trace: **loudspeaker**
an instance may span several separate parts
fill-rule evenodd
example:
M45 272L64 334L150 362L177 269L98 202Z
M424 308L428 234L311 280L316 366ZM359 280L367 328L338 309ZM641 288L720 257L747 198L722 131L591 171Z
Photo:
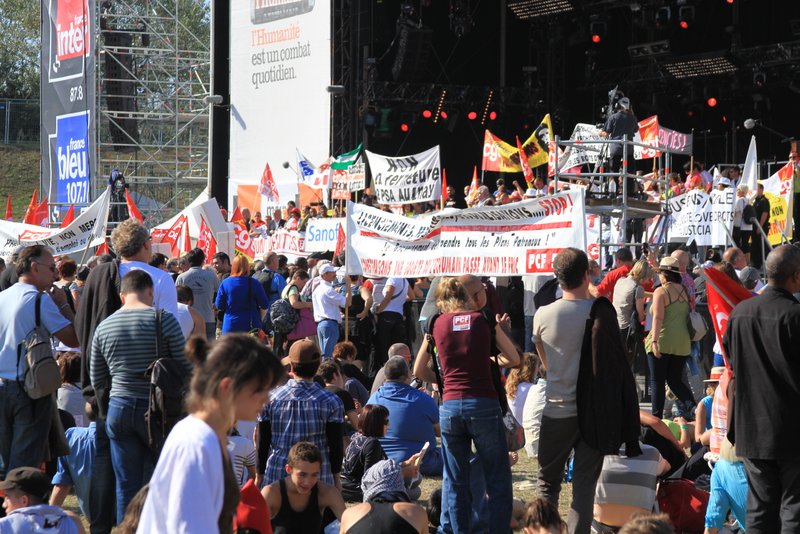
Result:
M425 74L432 41L432 30L427 28L421 28L405 25L400 30L397 52L392 68L392 74L395 81L404 81L408 82L423 81L422 78Z

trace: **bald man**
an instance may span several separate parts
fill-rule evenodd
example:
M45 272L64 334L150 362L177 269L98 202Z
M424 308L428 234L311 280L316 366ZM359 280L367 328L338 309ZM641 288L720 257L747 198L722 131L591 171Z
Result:
M412 357L410 348L404 343L395 343L389 347L387 353L389 358L396 356L402 356L410 366ZM371 395L375 394L385 381L385 364L377 372L374 378L371 390Z

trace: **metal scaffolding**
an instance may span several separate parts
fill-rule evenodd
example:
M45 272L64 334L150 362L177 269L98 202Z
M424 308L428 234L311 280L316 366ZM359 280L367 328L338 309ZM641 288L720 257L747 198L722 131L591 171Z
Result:
M181 0L98 0L96 47L97 102L95 192L105 189L112 169L117 168L123 173L135 200L150 226L160 223L188 204L206 187L208 175L208 127L209 105L202 100L209 94L209 35L197 35L189 26L181 9L202 9Z

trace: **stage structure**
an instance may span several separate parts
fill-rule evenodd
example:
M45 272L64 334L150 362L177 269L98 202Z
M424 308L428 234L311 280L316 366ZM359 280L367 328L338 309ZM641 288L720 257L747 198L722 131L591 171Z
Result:
M207 186L208 106L203 99L208 95L210 62L208 26L204 23L190 24L188 20L202 21L202 7L192 14L181 12L181 6L194 9L180 0L86 0L82 2L59 0L42 0L42 65L48 65L48 70L42 69L42 192L48 192L54 221L58 221L70 204L85 206L106 189L112 169L119 169L136 203L147 219L146 224L154 226L189 203ZM112 200L112 213L124 215L124 209L114 208L125 202L120 188Z

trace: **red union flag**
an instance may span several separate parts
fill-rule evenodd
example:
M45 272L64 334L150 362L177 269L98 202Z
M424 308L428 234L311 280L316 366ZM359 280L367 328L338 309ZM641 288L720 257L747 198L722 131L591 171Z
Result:
M151 235L154 242L159 243L165 243L170 245L171 250L171 254L174 258L180 256L181 250L185 244L182 239L185 230L185 226L188 226L188 220L186 215L181 215L167 231L153 231Z
M743 287L732 280L722 272L712 268L705 268L704 272L707 279L707 299L709 312L720 347L722 347L722 340L726 330L729 316L735 306L742 301L750 298L754 295ZM722 348L724 357L727 365L727 356Z
M231 222L234 223L235 245L235 253L243 255L252 261L255 255L252 240L247 229L240 211L238 205L231 218Z
M74 205L70 205L70 206L61 223L59 228L64 228L73 222L75 218Z
M532 170L529 165L526 157L520 157L520 161L523 174L525 180L529 189L533 187L534 178ZM516 141L517 145L520 155L524 155L525 151L522 146L522 145L518 136L516 136Z
M279 193L269 165L267 161L264 169L258 189L258 193L262 195L268 203L279 203Z
M207 225L204 218L202 219L197 244L197 248L203 250L206 260L208 264L216 253L216 241L210 229Z
M135 219L140 222L144 221L143 217L141 213L134 202L132 197L128 189L126 187L125 192L125 197L127 208L129 213L129 217Z

